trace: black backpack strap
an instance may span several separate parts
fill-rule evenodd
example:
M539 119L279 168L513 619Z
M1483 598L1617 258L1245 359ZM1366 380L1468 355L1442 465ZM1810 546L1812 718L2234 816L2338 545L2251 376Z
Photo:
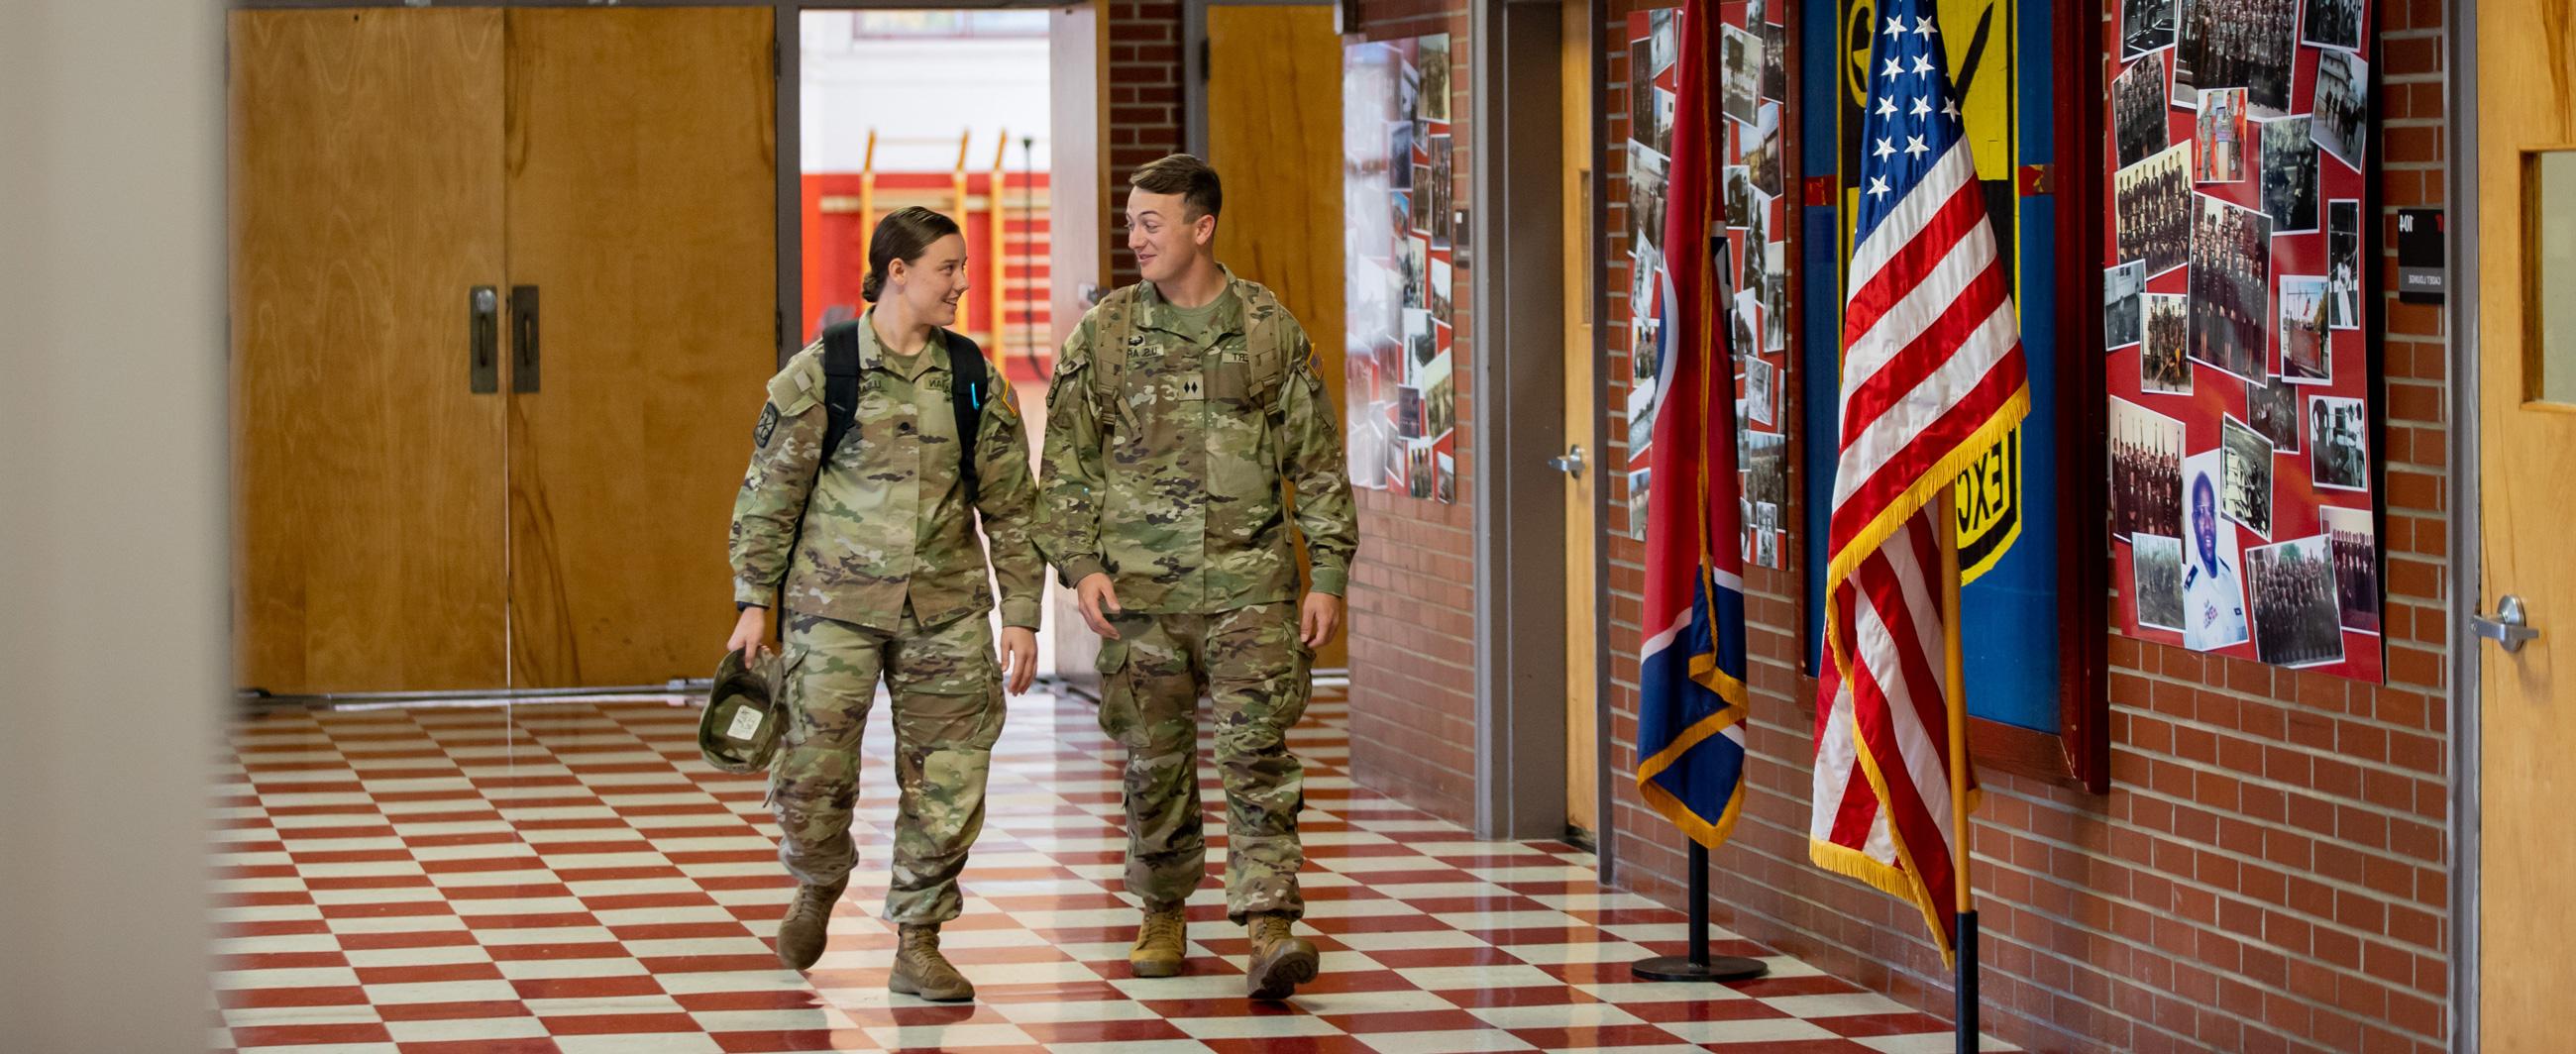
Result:
M960 469L966 503L972 507L979 498L979 477L977 469L977 446L981 414L989 383L989 365L978 345L963 335L942 329L952 372L952 406L956 431L960 440Z
M830 462L840 443L849 431L854 421L859 389L860 357L857 327L864 323L860 320L850 320L827 327L823 334L825 383L826 431L821 455L818 460L817 473Z

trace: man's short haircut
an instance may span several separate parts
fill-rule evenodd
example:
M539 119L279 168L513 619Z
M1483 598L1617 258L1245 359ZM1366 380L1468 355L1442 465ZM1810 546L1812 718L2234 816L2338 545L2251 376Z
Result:
M1214 216L1220 214L1222 203L1221 185L1217 172L1203 160L1185 153L1175 153L1152 162L1136 170L1129 179L1131 187L1151 193L1180 195L1193 218L1198 215Z

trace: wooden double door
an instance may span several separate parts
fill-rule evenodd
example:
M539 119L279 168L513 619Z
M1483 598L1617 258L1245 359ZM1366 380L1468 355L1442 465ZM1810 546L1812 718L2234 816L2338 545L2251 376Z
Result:
M235 11L228 21L235 642L238 683L283 694L632 685L710 673L732 618L725 553L730 510L777 345L774 18L771 9L372 9Z

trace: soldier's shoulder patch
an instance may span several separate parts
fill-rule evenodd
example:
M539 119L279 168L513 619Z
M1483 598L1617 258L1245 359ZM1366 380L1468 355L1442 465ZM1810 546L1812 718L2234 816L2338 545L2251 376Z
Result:
M764 403L764 409L755 429L755 441L758 448L765 450L773 436L780 418L780 412L775 402Z

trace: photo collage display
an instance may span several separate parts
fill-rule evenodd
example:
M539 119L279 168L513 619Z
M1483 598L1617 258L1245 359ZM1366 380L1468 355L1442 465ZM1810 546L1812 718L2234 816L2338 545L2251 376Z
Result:
M1451 121L1450 38L1445 34L1345 46L1343 105L1346 293L1346 447L1351 482L1360 488L1403 491L1413 497L1454 504L1457 494L1452 310L1458 234L1453 197L1456 179Z
M2112 43L2120 58L2107 97L2111 157L2103 287L2114 568L2123 631L2134 637L2373 682L2383 680L2382 601L2368 407L2371 382L2364 318L2363 204L2368 180L2368 0L2123 0Z
M1713 263L1727 347L1733 352L1744 560L1754 566L1780 568L1788 540L1786 519L1790 335L1787 62L1786 4L1758 1L1714 5L1717 14L1718 171L1726 233ZM1651 472L1651 435L1672 339L1666 324L1673 289L1665 255L1665 219L1678 83L1679 11L1662 9L1629 14L1627 192L1629 394L1627 399L1628 497L1632 535L1643 537Z

